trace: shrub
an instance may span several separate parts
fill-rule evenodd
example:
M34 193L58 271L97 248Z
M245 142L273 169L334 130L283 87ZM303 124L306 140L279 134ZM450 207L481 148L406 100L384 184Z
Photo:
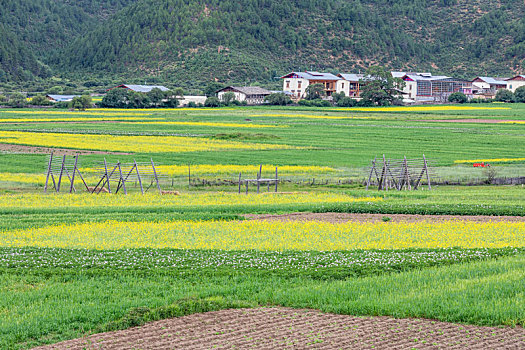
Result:
M205 102L204 106L207 107L220 107L221 105L221 103L217 97L208 97Z
M468 100L465 94L461 92L454 92L448 97L448 101L452 103L466 103Z
M344 96L346 97L339 98L337 102L337 106L340 107L352 107L356 105L357 103L358 102L354 99Z
M265 102L270 105L284 105L291 104L292 102L289 96L288 96L283 93L274 93L265 97Z
M514 94L515 100L516 102L525 103L525 86L523 86L518 88L517 88Z
M505 89L501 89L497 91L495 98L496 101L510 103L514 102L515 98L513 93L509 90Z

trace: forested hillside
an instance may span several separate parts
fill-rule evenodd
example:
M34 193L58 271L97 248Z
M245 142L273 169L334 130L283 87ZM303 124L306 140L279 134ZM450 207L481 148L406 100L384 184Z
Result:
M101 76L149 78L159 82L169 81L177 85L195 87L200 82L214 80L242 83L257 81L267 82L290 69L322 69L353 71L365 69L369 64L382 64L394 69L417 69L469 77L476 74L510 74L525 70L525 8L522 0L248 0L84 0L75 2L43 0L7 0L16 12L6 24L24 46L32 49L38 59L49 65L54 72L81 79Z
M35 77L46 77L49 72L38 60L47 63L52 55L69 44L76 38L82 36L134 0L77 0L73 1L61 0L2 0L0 11L0 81L11 80L29 80Z

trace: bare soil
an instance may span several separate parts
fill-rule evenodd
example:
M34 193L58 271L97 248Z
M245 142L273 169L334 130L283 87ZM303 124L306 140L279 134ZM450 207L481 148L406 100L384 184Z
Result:
M493 119L427 119L423 120L419 120L419 121L426 122L433 122L454 123L487 123L491 124L494 123L515 122L523 122L523 120L513 120Z
M521 327L483 327L450 323L421 319L396 319L389 317L360 317L330 314L312 310L271 307L266 308L226 310L198 314L152 322L140 327L119 331L98 334L35 349L51 349L231 349L420 349L525 349L525 330Z
M113 152L99 151L90 150L70 149L55 148L35 146L31 146L11 144L6 144L0 143L0 152L10 153L25 154L48 154L52 152L57 155L74 155L78 154L82 155L95 154L121 154L123 155L132 153Z
M389 222L414 222L429 221L433 222L454 221L493 222L507 221L510 222L525 222L525 217L507 216L472 216L438 215L420 215L398 214L371 214L349 213L293 213L289 214L277 215L255 214L247 214L243 215L248 219L253 220L278 221L323 221L333 223L343 223L352 221L359 222L376 222L383 221L383 218L390 218Z

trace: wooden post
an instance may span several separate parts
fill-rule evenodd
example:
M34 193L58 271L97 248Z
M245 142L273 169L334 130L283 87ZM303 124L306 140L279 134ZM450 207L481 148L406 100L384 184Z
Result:
M58 192L60 191L61 181L64 169L66 157L66 155L64 155L62 161L61 170L57 186L57 188L56 192Z
M125 194L127 195L127 192L125 184L125 180L123 176L120 162L119 160L118 163L117 163L120 175L120 180L122 184L122 188L123 188Z
M74 185L75 175L77 169L78 159L78 153L75 157L75 161L73 171L71 182L70 191L71 194L74 189Z
M431 185L430 178L429 174L427 161L424 154L423 153L424 167L426 172L428 184L428 189L431 190Z
M404 182L407 190L411 190L410 177L406 156L404 156L404 173L405 177Z
M278 190L278 168L276 165L275 178L275 192L279 191Z
M83 177L78 168L75 170L79 173L78 174L83 182L86 188L86 190L88 190L89 192L89 188L86 182Z
M158 178L155 167L154 163L151 157L151 162L154 174L155 179L159 193L159 194L163 194L162 193L158 179Z
M48 183L50 175L52 171L51 166L52 166L53 152L51 152L48 164L48 168L46 178L44 190L45 194L47 191Z
M260 181L259 181L261 176L262 164L259 172L257 175L257 194L259 194L260 188Z
M384 153L383 155L383 168L381 172L381 176L379 181L378 190L383 190L384 185L383 184L386 173L386 161Z
M248 195L248 191L249 183L248 181L245 181L246 185L246 195Z
M134 166L136 171L139 184L140 185L141 193L144 194L144 190L143 187L142 182L139 171L138 166L135 160L134 161Z
M375 168L376 156L372 162L372 165L369 176L367 182L366 186L366 190L368 190L370 185L371 181L372 174L375 169Z
M191 171L190 164L188 164L188 189L192 188L191 187Z
M241 191L241 172L239 173L238 188L238 192L240 195Z
M110 178L108 174L107 163L105 157L104 160L104 164L106 177L108 188L109 193L111 193L110 182ZM103 184L102 187L103 189Z

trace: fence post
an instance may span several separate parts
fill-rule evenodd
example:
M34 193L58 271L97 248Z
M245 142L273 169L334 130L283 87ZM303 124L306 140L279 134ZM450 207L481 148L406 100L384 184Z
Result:
M241 172L239 173L238 188L238 192L240 195L241 191Z
M74 184L75 176L77 169L78 157L78 153L75 158L75 161L73 171L71 182L70 191L70 193L72 193L74 189ZM76 193L76 190L75 191Z
M159 194L163 194L162 193L159 182L155 167L154 163L151 157L151 162L154 174L155 179L159 193Z
M52 170L51 168L53 156L53 152L51 152L49 160L47 173L46 178L44 190L44 193L48 192L47 191L49 177Z
M275 178L275 192L277 192L278 188L278 168L276 165Z
M66 156L65 154L63 157L61 168L61 170L57 186L57 188L56 192L58 192L60 191L61 181L65 164Z

